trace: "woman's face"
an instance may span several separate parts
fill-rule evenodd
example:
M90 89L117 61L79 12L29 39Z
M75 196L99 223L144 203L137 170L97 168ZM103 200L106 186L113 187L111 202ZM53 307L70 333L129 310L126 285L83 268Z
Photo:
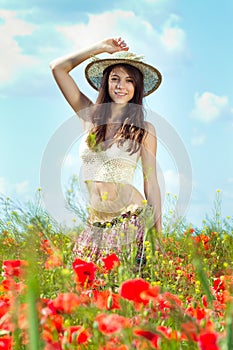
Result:
M108 89L109 95L112 101L119 104L125 104L127 103L133 98L135 89L134 84L134 80L124 68L125 67L114 67L110 73L109 75L108 84Z

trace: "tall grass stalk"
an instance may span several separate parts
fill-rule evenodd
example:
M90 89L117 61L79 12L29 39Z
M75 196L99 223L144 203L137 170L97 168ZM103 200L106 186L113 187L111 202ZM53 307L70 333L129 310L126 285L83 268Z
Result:
M226 319L226 350L232 350L233 348L233 305L232 301L229 305L227 314Z
M213 300L215 299L212 294L210 290L210 286L209 281L204 271L203 264L202 266L201 260L197 255L193 260L193 265L194 265L196 270L196 274L201 284L203 290L207 298L207 300L210 306L212 307Z
M29 231L28 236L26 243L26 252L28 264L27 275L26 279L27 291L26 298L28 306L28 314L29 336L29 350L37 350L41 349L41 345L39 327L38 309L37 309L40 296L40 286L38 278L39 274L39 270L38 265L39 260L37 248L36 242L35 231Z
M41 348L40 345L39 321L38 318L37 308L38 296L39 298L38 288L39 284L37 278L32 271L28 273L27 286L28 289L27 292L28 314L29 334L29 349L32 350L38 350Z

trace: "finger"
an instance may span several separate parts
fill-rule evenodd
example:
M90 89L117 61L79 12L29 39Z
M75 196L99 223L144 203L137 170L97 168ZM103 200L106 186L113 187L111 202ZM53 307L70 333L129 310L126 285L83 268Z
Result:
M122 51L128 51L129 49L129 47L125 47L120 50Z
M118 42L118 43L120 46L125 45L125 41L123 39L119 39Z
M120 38L115 38L113 39L114 43L118 43L118 42Z
M124 40L120 40L119 43L121 45L125 45L126 44Z
M121 40L120 36L119 38L115 38L113 39L114 43L119 44Z
M112 41L114 41L114 44L118 46L120 50L127 51L129 50L129 47L123 39L122 40L120 36L119 38L116 38Z
M127 47L128 47L128 46L125 41L121 40L123 41L119 42L119 46L123 49Z
M120 46L126 46L126 44L124 40L120 37L116 39L117 44Z
M124 49L129 48L126 42L122 40L122 42L120 44L121 48Z

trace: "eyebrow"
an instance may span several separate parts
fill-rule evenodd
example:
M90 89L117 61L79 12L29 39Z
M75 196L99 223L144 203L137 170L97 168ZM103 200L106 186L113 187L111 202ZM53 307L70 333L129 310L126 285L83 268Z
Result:
M117 73L114 73L110 74L111 77L114 76L120 77ZM126 78L130 78L132 79L134 78L130 76L126 76Z

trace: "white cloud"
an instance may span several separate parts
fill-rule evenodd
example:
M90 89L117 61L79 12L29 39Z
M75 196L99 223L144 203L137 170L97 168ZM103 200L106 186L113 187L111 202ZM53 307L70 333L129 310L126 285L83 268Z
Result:
M0 25L0 43L1 41L0 50L1 59L0 72L0 82L3 83L7 82L12 79L16 78L21 71L22 68L27 68L34 65L38 62L33 56L25 55L16 40L16 36L21 36L30 35L35 30L36 26L28 23L22 20L17 18L16 12L5 10L0 10L0 18L3 19L4 23Z
M27 180L17 183L13 184L9 182L6 178L2 177L0 177L0 194L2 194L8 196L21 195L25 196L29 194L30 190L29 187L29 183Z
M28 181L24 181L19 183L18 183L12 186L16 189L15 190L16 194L23 195L28 193L29 191L29 185Z
M67 52L82 49L106 37L115 37L122 36L129 45L130 51L145 55L146 61L157 67L165 75L168 71L175 72L183 69L184 64L187 60L187 48L184 31L179 27L179 17L174 15L166 15L166 21L161 24L155 24L145 13L150 6L150 2L143 5L145 14L136 15L136 10L122 10L108 11L97 14L89 14L88 21L74 25L47 26L45 21L44 25L38 26L27 22L19 18L19 12L0 10L0 16L4 21L0 26L0 37L1 43L0 52L1 56L0 77L0 82L4 91L1 98L10 94L27 94L44 95L45 91L51 93L52 89L45 89L51 82L51 78L48 74L48 62L55 58L63 55ZM20 41L24 36L28 36L28 40L24 42L28 49L33 54L27 55L23 50L23 46ZM83 75L78 76L80 84L82 84ZM155 7L159 6L159 0ZM161 0L160 5L164 6ZM43 39L46 32L46 37L43 41ZM37 69L33 69L36 64ZM54 30L59 31L56 34ZM47 39L51 37L51 41Z
M161 41L164 46L170 51L182 51L186 45L186 34L183 29L182 29L178 26L179 18L179 17L173 14L171 14L166 22L165 22L161 36Z
M202 146L200 145L204 144L205 140L206 140L206 136L204 134L201 134L193 136L191 140L191 144L194 146Z
M135 16L132 11L126 11L116 10L118 11L106 12L95 15L89 14L89 20L87 24L80 24L68 26L58 26L57 30L65 35L67 39L73 42L74 46L77 48L82 48L95 42L101 40L107 36L115 36L119 35L118 27L117 25L119 20L124 21L131 21Z
M185 38L184 32L182 29L178 28L164 28L164 30L162 36L162 41L166 47L170 50L178 49L182 49Z
M58 26L56 29L66 37L70 41L73 43L73 49L81 49L106 37L115 37L122 36L130 47L130 51L145 55L147 60L165 67L177 69L178 65L177 62L182 62L187 59L186 38L185 32L178 26L179 18L174 15L170 15L165 23L161 27L157 27L142 17L136 15L133 11L129 11L115 10L117 11L106 12L99 14L89 15L89 21L86 23L68 26Z
M227 96L219 96L209 92L204 92L201 96L197 93L195 94L194 99L195 104L194 108L191 112L191 116L194 118L204 122L209 123L221 118L223 118L229 115L229 114L233 114L233 110L230 106Z

